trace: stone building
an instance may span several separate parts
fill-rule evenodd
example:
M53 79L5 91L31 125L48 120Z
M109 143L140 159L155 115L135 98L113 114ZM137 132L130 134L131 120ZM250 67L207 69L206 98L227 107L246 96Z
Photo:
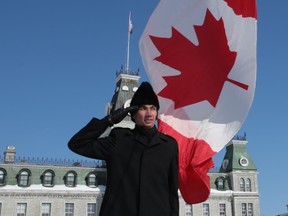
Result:
M28 159L15 158L16 150L14 146L8 146L4 153L4 157L0 157L0 216L82 216L93 216L98 215L105 189L106 175L105 162L99 161L92 162L84 161L73 161L28 158ZM211 193L208 199L202 203L191 205L186 204L179 193L180 209L180 216L260 216L260 210L258 184L258 174L257 169L246 147L247 142L245 137L237 137L227 145L225 155L220 170L209 173L211 189ZM107 104L106 110L106 114L120 107L124 107L129 106L132 97L138 86L138 82L140 78L138 71L129 71L121 70L116 73L116 86L111 102ZM118 126L133 128L134 124L128 115Z
M14 146L8 146L4 154L4 158L0 156L0 215L3 216L38 216L77 215L97 215L105 188L105 183L106 171L101 162L95 161L95 163L86 161L82 162L33 158L15 158L16 150Z

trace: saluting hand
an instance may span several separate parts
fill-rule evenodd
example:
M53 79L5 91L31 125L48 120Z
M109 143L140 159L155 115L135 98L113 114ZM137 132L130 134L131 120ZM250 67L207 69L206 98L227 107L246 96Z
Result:
M130 112L136 111L138 108L138 106L129 106L131 107L124 108L120 108L112 112L103 119L110 125L108 126L113 126L113 125L118 123L122 121L128 114Z

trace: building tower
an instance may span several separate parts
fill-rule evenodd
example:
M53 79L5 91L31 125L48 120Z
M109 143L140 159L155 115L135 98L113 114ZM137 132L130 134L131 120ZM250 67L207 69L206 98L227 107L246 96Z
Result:
M259 193L258 188L258 172L256 167L252 159L247 150L246 145L249 142L245 139L239 140L232 140L226 147L226 152L220 169L220 173L227 173L228 186L233 192L232 215L239 215L240 212L247 212L249 216L249 212L253 212L253 215L260 215Z
M15 159L16 151L14 146L7 146L7 148L5 152L4 153L4 162L7 163L15 163Z
M139 85L138 82L140 78L139 73L139 68L138 71L126 70L122 68L120 70L116 72L116 79L115 81L116 85L115 89L114 94L110 103L107 104L106 111L106 115L117 109L124 107L125 108L129 106L132 98L134 94L138 88ZM116 125L115 126L115 127L119 127L119 126L123 127L134 128L134 122L132 122L130 116L127 116L123 121Z

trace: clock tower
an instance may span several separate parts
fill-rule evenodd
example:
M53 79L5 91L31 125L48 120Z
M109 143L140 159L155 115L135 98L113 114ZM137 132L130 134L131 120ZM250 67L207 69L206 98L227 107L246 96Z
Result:
M106 115L111 113L113 111L123 107L125 108L129 106L132 98L134 94L138 88L139 85L138 82L140 78L139 73L139 69L136 71L130 70L126 70L122 68L120 70L116 72L116 79L115 81L116 85L113 96L111 102L107 104L106 111ZM134 123L131 119L129 115L123 119L119 124L115 125L115 127L123 127L134 128Z
M244 139L238 139L236 140L232 140L226 147L226 153L222 162L221 169L220 167L220 172L229 173L227 172L242 171L252 171L256 172L257 170L256 166L252 160L250 155L247 150L246 145L249 142Z

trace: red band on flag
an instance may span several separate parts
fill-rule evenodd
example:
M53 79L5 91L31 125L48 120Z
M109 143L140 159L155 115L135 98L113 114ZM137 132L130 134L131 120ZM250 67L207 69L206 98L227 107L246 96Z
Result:
M179 188L183 198L187 204L188 203L193 204L205 201L208 197L210 193L210 179L207 173L214 165L212 158L216 153L210 147L204 140L195 140L192 138L188 138L182 135L175 130L170 126L164 122L158 119L158 129L163 132L175 138L178 143L179 155ZM193 191L193 193L190 192Z
M234 10L235 14L240 15L241 15L244 17L251 17L257 19L257 14L256 1L250 0L225 0L230 7Z

